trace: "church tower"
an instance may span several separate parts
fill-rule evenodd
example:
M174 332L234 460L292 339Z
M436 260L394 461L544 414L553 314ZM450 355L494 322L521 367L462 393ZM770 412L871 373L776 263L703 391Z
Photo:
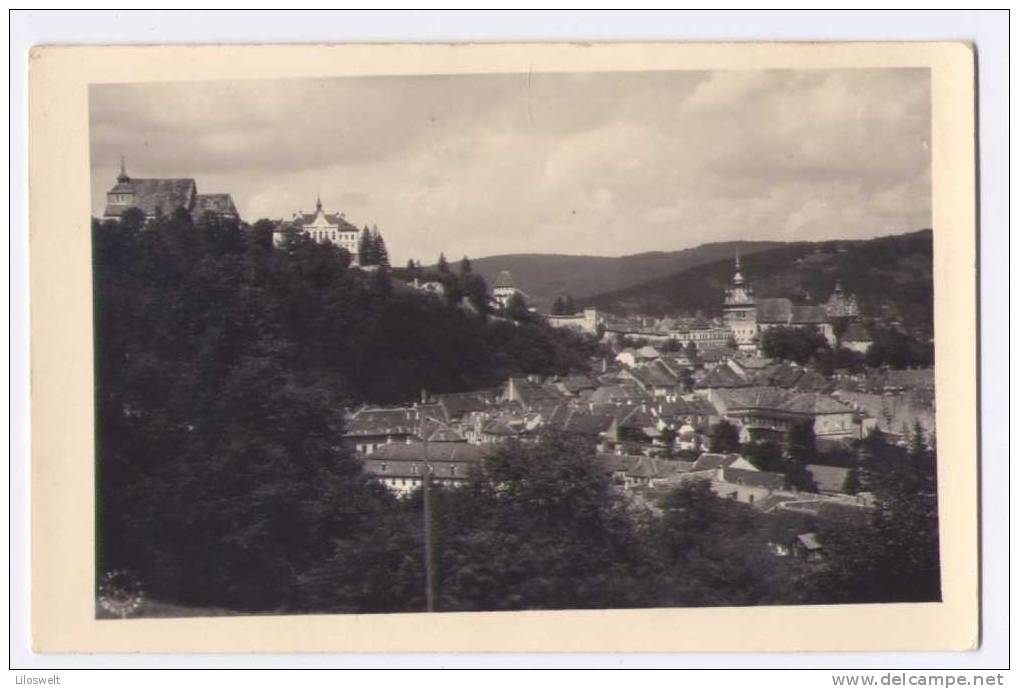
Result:
M725 290L723 312L723 322L731 332L736 343L741 349L752 349L755 345L754 341L757 333L756 316L756 307L752 288L744 279L741 270L741 261L737 254L735 262L735 271L729 285Z

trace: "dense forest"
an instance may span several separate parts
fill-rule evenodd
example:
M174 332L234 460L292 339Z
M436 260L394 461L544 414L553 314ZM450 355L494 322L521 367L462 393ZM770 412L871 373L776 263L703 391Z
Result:
M787 297L798 303L822 303L828 299L839 280L847 293L857 295L863 317L900 322L905 328L933 334L933 253L931 229L862 241L800 242L786 244L756 252L742 258L743 273L758 297ZM620 314L641 313L656 315L674 315L679 312L713 315L721 313L724 290L733 275L733 258L729 257L621 290L578 300L581 304Z
M424 608L424 575L420 492L400 501L362 471L360 461L341 443L344 403L405 398L424 386L434 390L493 383L515 371L561 372L584 365L589 341L532 324L496 321L442 299L399 289L384 270L367 273L349 269L343 251L298 238L275 250L265 225L241 228L210 219L194 225L184 213L141 226L143 220L129 215L121 225L93 223L97 397L98 571L126 570L137 574L149 599L173 605L233 612L412 611ZM434 487L436 597L438 610L714 605L938 599L939 593L933 452L918 438L909 452L890 446L876 433L860 447L855 481L882 501L862 523L764 515L715 495L705 483L691 483L671 492L660 505L642 507L624 497L592 457L594 448L551 434L535 445L501 445L460 489ZM825 534L829 560L818 566L772 556L768 544L807 529Z

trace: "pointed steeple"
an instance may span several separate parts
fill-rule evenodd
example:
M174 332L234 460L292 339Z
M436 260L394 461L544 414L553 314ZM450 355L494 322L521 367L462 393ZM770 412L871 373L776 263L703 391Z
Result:
M321 202L320 195L317 196L316 205L316 212L320 212L322 209L322 204Z
M735 272L733 278L733 283L737 285L742 284L743 280L743 277L741 273L741 262L739 253L737 252L735 259Z
M116 180L121 183L130 181L130 177L126 174L126 165L124 156L120 156L120 172Z

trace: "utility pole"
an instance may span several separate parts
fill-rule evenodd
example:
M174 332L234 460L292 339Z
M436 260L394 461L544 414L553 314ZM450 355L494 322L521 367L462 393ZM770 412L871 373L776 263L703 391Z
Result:
M423 499L424 543L424 549L426 612L434 612L434 585L433 558L432 525L430 495L430 476L431 470L428 453L429 448L428 439L424 436ZM423 432L423 436L428 435Z

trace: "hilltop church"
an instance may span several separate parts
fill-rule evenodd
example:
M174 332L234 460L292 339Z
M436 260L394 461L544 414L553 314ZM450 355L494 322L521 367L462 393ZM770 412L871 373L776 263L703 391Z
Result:
M827 303L821 305L797 305L787 298L756 298L752 288L742 275L740 258L736 256L735 272L724 294L723 320L740 350L756 351L761 333L775 327L812 327L817 329L833 347L836 343L834 324L840 320L856 326L855 332L862 330L857 322L859 312L855 297L845 295L839 282Z
M102 219L119 221L128 208L136 208L143 212L147 220L170 215L180 208L190 213L196 222L204 213L212 213L224 219L239 220L239 215L231 195L226 193L198 194L195 180L191 178L133 178L128 175L123 157L116 185L107 193L107 203Z

